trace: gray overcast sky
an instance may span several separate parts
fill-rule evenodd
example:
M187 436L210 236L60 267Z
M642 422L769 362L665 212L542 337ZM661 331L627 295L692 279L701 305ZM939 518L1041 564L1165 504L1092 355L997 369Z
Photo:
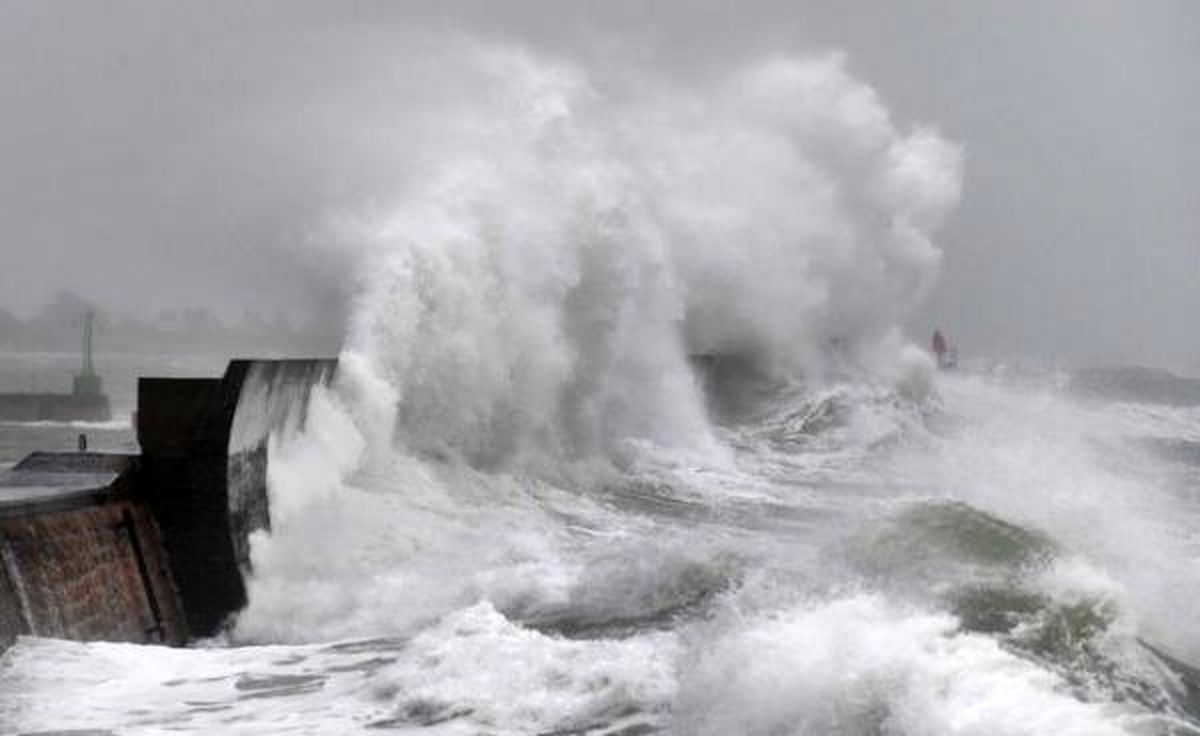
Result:
M1185 0L852 3L750 0L738 2L379 2L0 2L0 306L27 314L65 287L122 310L155 312L169 306L204 304L235 317L245 309L332 314L342 298L347 274L328 251L298 246L331 204L371 192L385 133L405 109L398 91L419 88L421 70L404 66L413 51L445 29L523 43L543 53L616 69L651 65L657 73L699 80L716 69L773 52L847 51L850 70L878 90L901 124L931 122L966 148L965 187L962 205L937 240L946 253L941 281L923 312L909 325L916 336L938 323L969 352L1028 355L1079 361L1139 360L1200 369L1200 135L1200 2Z

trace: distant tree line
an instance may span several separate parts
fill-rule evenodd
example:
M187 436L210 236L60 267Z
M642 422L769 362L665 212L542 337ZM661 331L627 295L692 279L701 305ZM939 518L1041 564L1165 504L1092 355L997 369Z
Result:
M83 319L89 311L95 314L95 343L97 352L180 352L203 353L216 351L252 355L288 354L292 355L331 354L338 349L339 334L329 325L295 325L280 313L267 318L247 310L237 322L225 322L203 306L164 310L150 318L117 313L104 309L72 292L63 291L32 317L24 320L0 308L0 351L74 352L80 350Z

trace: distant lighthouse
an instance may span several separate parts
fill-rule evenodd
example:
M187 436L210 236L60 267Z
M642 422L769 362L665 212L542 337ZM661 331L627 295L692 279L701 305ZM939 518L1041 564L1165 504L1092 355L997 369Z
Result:
M74 377L73 388L73 394L82 397L90 397L103 396L101 377L95 371L93 355L94 312L89 310L85 315L83 329L83 341L81 355L82 363L80 372Z
M0 393L0 420L23 422L46 421L107 421L112 418L110 402L103 392L101 376L96 372L93 355L94 314L90 311L84 315L80 372L74 376L72 393Z

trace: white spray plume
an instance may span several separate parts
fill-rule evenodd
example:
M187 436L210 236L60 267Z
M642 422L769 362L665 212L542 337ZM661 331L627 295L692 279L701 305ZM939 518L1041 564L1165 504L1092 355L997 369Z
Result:
M846 74L841 57L768 60L696 87L640 78L632 85L521 52L459 46L440 65L427 61L432 91L413 100L396 145L417 146L391 200L343 218L341 238L362 254L363 281L333 390L316 394L305 436L277 442L271 467L272 531L252 543L251 605L238 617L237 637L257 641L402 630L482 598L507 608L524 600L557 601L578 585L571 540L559 533L542 496L622 476L728 468L733 451L719 443L690 356L720 352L779 374L813 376L847 361L920 397L930 363L914 356L896 327L936 277L939 255L928 236L957 198L959 152L927 129L898 133L874 92ZM338 555L313 554L315 540Z
M716 448L688 356L717 353L749 356L774 372L819 374L831 345L861 364L900 354L894 326L918 303L936 276L941 255L928 238L960 195L960 152L926 127L900 133L873 90L849 76L838 54L809 60L779 58L736 70L701 87L641 81L631 90L577 67L491 47L461 55L448 79L461 88L437 97L454 103L418 116L430 129L412 137L430 147L417 158L396 203L345 219L343 236L366 250L364 285L354 310L347 348L358 372L395 387L397 442L411 449L465 459L479 467L619 455L628 442L709 453Z

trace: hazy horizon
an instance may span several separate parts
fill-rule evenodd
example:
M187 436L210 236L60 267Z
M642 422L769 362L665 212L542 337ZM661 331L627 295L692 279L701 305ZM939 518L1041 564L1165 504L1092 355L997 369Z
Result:
M563 3L441 3L422 10L379 3L142 4L13 2L0 7L0 146L0 308L28 317L66 288L115 311L136 314L201 305L230 320L248 311L341 324L355 286L350 258L327 243L331 217L388 198L420 152L406 131L426 100L440 94L421 82L431 73L421 62L445 36L487 39L586 66L614 96L653 79L693 87L737 64L781 54L813 58L830 51L845 53L847 70L878 93L901 131L928 124L963 149L963 196L934 241L943 252L938 282L905 327L922 345L933 326L941 326L965 353L1079 363L1143 362L1195 371L1200 365L1200 201L1191 178L1200 167L1200 92L1190 73L1200 62L1200 5L1179 1L1150 3L957 3L928 0L899 7L862 3L612 3L603 8Z

